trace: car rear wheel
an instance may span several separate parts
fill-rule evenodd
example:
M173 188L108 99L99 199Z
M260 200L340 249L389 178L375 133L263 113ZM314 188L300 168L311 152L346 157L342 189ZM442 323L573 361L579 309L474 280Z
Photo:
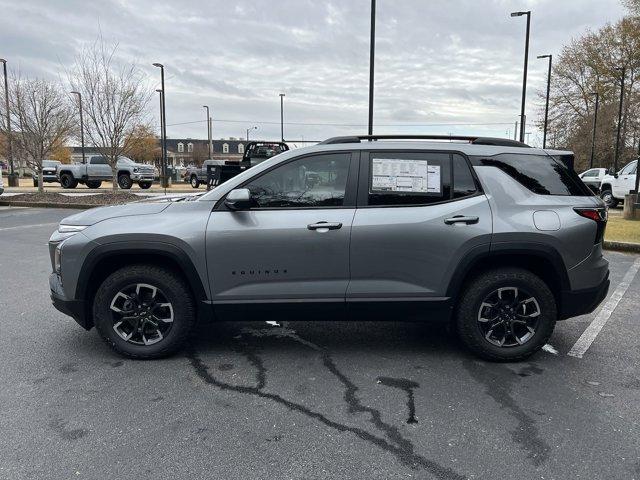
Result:
M613 195L611 190L604 190L601 194L600 196L603 201L608 208L616 208L619 202L618 201Z
M127 174L120 174L118 177L118 184L121 189L129 189L132 187L133 183L129 175Z
M101 181L87 181L86 184L88 188L93 189L99 189L102 183Z
M70 174L62 174L60 178L60 182L62 187L65 189L72 189L77 187L78 183L78 181Z
M138 184L141 189L149 189L152 185L152 183L150 182L139 182L139 184Z
M527 270L506 268L493 270L480 274L467 285L461 297L456 314L456 328L462 342L477 355L487 360L500 361L516 361L524 359L541 349L547 342L553 331L557 317L557 306L553 295L546 284L537 276Z
M200 184L200 182L196 175L192 175L190 179L190 183L193 188L199 188Z
M98 289L93 304L93 313L94 323L101 337L117 352L128 357L142 359L160 358L174 353L184 345L196 319L194 303L187 285L180 277L170 270L150 265L135 265L122 268L107 277Z

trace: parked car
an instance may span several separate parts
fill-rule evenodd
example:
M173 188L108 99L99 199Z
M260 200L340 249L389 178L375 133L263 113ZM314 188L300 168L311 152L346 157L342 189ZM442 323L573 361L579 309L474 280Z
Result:
M607 172L607 168L592 168L580 174L579 176L585 184L594 192L598 193L603 179Z
M245 171L203 195L99 208L64 218L49 242L52 268L50 287L53 304L88 330L95 326L105 341L119 353L136 358L156 358L175 352L184 344L197 319L259 319L272 312L288 312L286 319L335 319L347 311L349 318L447 320L468 348L481 357L493 360L522 360L542 348L551 336L556 321L592 312L608 293L610 272L601 250L608 213L601 199L594 195L568 166L571 152L546 151L508 140L465 137L467 143L434 141L442 137L419 137L420 141L397 141L384 136L339 137L311 147L285 152Z
M103 181L109 181L113 178L111 168L106 158L100 155L94 155L89 158L86 164L62 165L58 168L57 174L62 187L66 189L72 188L76 188L78 184L85 184L92 189L96 189L100 187ZM154 180L154 168L152 165L140 164L126 157L119 157L117 164L117 181L120 188L125 189L130 189L134 183L138 183L139 187L143 189L150 188Z
M43 160L42 164L43 176L43 183L58 183L57 171L58 167L63 164L59 161L51 160ZM38 171L34 171L32 176L33 180L33 186L36 187L38 186Z
M638 161L634 160L623 167L617 174L612 168L603 178L600 187L600 195L608 208L615 208L620 202L624 201L624 196L634 190L637 172Z

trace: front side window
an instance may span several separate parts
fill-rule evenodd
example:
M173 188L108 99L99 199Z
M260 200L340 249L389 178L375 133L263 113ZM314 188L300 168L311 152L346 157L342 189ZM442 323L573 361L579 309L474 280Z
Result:
M351 154L337 153L311 156L281 165L253 180L244 187L250 190L253 204L255 208L299 208L322 207L343 207L345 195Z
M637 161L634 161L625 166L621 171L620 174L624 175L628 175L636 173Z
M451 199L451 155L447 153L421 152L383 152L370 152L369 167L369 181L368 204L374 206L397 205L422 205L439 202Z
M598 171L594 169L595 170L590 170L582 174L583 178L590 177L597 177L598 175Z
M90 163L93 165L107 165L107 161L105 157L101 156L94 156L93 158L92 156Z
M480 165L497 167L534 193L541 195L579 196L592 196L593 194L582 182L575 172L569 169L563 164L548 156L542 155L514 154L500 154L492 157L483 157L479 159Z

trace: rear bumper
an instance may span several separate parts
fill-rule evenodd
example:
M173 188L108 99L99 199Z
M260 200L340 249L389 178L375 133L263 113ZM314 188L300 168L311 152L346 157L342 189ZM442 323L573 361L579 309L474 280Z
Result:
M561 320L581 315L588 314L594 311L601 302L606 298L610 285L609 272L607 271L605 276L601 283L595 287L586 289L571 291L562 291L561 308L559 314L559 319Z
M54 307L62 313L71 317L81 326L87 330L91 329L93 325L90 319L87 318L85 308L84 302L66 298L63 291L61 281L59 275L52 273L49 278L50 290L50 296Z

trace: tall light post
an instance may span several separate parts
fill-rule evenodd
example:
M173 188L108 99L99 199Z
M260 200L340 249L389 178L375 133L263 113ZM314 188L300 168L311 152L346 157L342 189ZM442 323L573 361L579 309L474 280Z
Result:
M524 60L523 83L522 90L520 121L520 142L524 142L525 138L525 130L526 122L525 111L526 95L527 75L528 65L529 47L530 29L531 11L522 11L518 12L512 12L510 17L518 17L526 15L527 19L526 26L525 53Z
M210 113L209 106L205 105L202 106L206 109L207 120L208 142L208 159L212 159L211 138L211 130Z
M156 92L159 93L160 118L161 122L160 133L161 151L164 151L165 139L163 131L163 122L164 122L162 113L163 99L163 93L162 89L156 89ZM161 163L163 160L162 161L163 158L161 154L161 156ZM162 169L162 164L161 166L161 171Z
M79 108L80 124L81 150L82 154L82 164L86 164L85 148L84 135L83 116L82 99L81 93L77 91L72 91L69 93L77 95L78 99Z
M246 140L248 143L249 139L249 132L252 130L256 130L259 128L256 126L254 126L247 129L246 130Z
M6 60L0 57L0 61L3 65L4 82L5 96L6 118L7 151L7 155L9 164L9 169L8 182L9 186L18 186L18 180L15 174L14 169L12 150L12 138L11 131L10 112L9 101L8 80Z
M615 150L614 159L614 170L617 174L618 168L618 163L620 150L621 132L623 111L624 91L625 81L626 67L620 67L615 69L616 70L621 72L621 83L618 118L617 134Z
M164 66L159 63L154 63L152 65L161 69L161 93L160 97L161 107L161 126L162 160L162 174L161 185L166 189L168 185L167 172L167 159L166 136L166 93L164 79Z
M599 92L598 91L590 93L595 96L595 103L594 116L592 136L592 141L590 157L590 168L594 168L595 147L596 143L597 121L598 116L599 104Z
M550 97L551 74L552 68L552 60L553 56L550 54L548 55L541 55L536 58L541 59L548 58L548 64L547 87L546 93L545 114L544 120L543 139L543 149L546 148L546 143L548 124L549 101Z
M373 135L373 113L374 91L374 69L375 47L375 34L376 12L376 0L371 0L371 16L370 39L370 61L369 84L369 100L368 123L368 135Z
M284 123L283 118L284 120L283 111L283 103L285 95L284 93L279 93L280 99L280 103L281 123L280 121L281 127L281 142L284 142Z

